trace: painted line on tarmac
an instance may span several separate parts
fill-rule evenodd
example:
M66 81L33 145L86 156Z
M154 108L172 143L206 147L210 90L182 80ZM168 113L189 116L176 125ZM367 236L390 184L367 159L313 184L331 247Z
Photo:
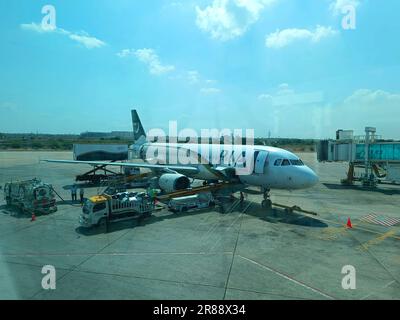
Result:
M290 276L275 269L259 263L253 260L240 255L236 255L239 257L260 267L274 273L274 274L287 280L303 287L325 297L329 299L336 300L336 298L330 295L323 292L319 289L314 288L298 280L297 280Z
M236 225L236 223L251 206L252 206L253 202L249 201L248 203L238 216L238 217L235 218L233 222L229 225L225 231L226 232L230 230L235 223ZM219 238L212 246L208 251L209 252L216 247L216 246L221 240L223 236L221 235L220 234Z
M302 214L304 215L311 218L322 221L338 225L343 227L349 230L353 229L356 230L360 230L376 234L381 236L385 234L381 232L380 232L365 228L359 227L358 224L353 224L352 228L348 228L344 223L322 218L319 216L315 216L307 214ZM390 235L389 234L389 238L394 238L392 239L400 240L400 237L395 235L398 232L394 232L394 234Z
M346 224L336 221L323 218L319 217L321 216L316 216L299 212L296 212L297 214L312 218L316 220L318 220L334 224L347 228ZM384 233L361 227L358 226L358 224L353 224L352 227L352 229L365 231L379 235L384 235ZM400 236L395 236L397 235L393 234L389 236L389 238L393 238L399 240L400 240Z
M356 241L360 244L359 247L361 246L361 247L365 249L365 252L369 254L387 273L397 282L400 284L400 282L386 266L385 266L383 262L378 259L368 248L368 246L366 246L359 240L357 238L354 234L350 232L349 235ZM380 238L381 238L384 236L382 235Z
M391 285L392 284L396 282L396 280L394 280L390 282L380 289L381 290L385 289ZM373 290L372 292L365 296L360 299L360 300L364 300L367 299L367 298L375 293L376 293L376 291L374 292Z
M229 270L226 281L224 293L223 298L224 301L226 299L227 289L228 291L229 282L233 265L236 254L236 251L240 235L243 219L244 218L242 218L245 211L250 206L247 206L245 210L242 211L238 218L238 219L240 218L239 230L238 231L236 237L236 239L232 255L232 258Z
M368 241L361 243L358 247L357 245L356 250L368 251L369 248L373 246L377 245L381 243L386 239L391 237L392 235L396 234L396 231L392 230L389 231L379 236Z
M156 255L222 255L227 255L233 253L230 251L225 251L223 252L116 252L106 253L108 252L102 253L91 252L83 253L40 253L34 254L36 253L22 254L0 254L0 260L2 257L7 258L33 257L57 257L62 256L60 257L69 256L85 256L89 255L94 256L123 256Z

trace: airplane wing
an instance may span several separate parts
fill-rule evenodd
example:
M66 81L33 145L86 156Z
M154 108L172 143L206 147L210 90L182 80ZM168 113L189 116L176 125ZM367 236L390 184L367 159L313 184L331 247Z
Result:
M66 160L62 160L44 159L40 161L54 163L77 164L86 164L96 166L111 166L134 167L140 168L157 169L167 169L171 170L184 171L194 173L198 173L199 169L195 167L191 166L166 165L159 164L137 163L112 162L94 161L86 161Z
M224 167L220 166L212 169L214 170L212 171L218 172L216 173L222 174L223 177L230 179L237 178L236 171L236 169L232 167Z

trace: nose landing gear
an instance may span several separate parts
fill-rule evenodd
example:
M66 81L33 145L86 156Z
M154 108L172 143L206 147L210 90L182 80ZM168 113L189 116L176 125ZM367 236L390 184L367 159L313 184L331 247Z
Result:
M261 203L261 205L263 208L270 209L272 208L272 201L270 199L270 193L269 195L270 189L263 189L263 197L264 199Z

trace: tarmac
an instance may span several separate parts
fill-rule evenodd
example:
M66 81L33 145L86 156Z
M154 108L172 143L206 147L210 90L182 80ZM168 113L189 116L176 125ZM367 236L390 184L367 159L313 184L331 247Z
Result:
M0 299L247 299L357 299L400 299L400 225L386 226L362 220L369 214L377 214L383 221L386 217L400 218L400 186L380 185L376 190L366 190L357 185L349 187L340 185L340 179L345 178L347 167L345 163L318 163L314 153L299 154L305 163L315 170L321 181L311 189L293 191L271 190L272 202L316 212L317 216L287 212L279 208L268 210L261 208L262 195L248 194L243 203L232 207L224 213L211 209L175 214L165 209L142 221L134 220L113 223L108 233L104 228L82 229L78 221L81 208L78 204L72 205L67 187L74 182L74 177L91 168L84 165L57 164L38 162L43 158L72 159L72 152L0 152L0 186L9 181L39 178L51 184L67 202L59 200L57 212L47 215L38 215L35 222L28 216L7 207L0 191ZM42 268L46 265L54 266L56 271L56 290L42 289ZM356 289L343 289L342 282L344 277L343 266L354 266ZM96 194L104 188L86 188L85 196ZM350 217L353 228L345 226Z

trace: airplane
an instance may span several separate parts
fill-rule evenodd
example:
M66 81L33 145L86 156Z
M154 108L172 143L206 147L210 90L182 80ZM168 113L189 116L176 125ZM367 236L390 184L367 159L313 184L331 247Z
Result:
M318 177L313 170L304 164L300 158L293 153L286 150L269 146L247 145L240 146L240 157L233 156L238 147L231 144L170 143L150 142L144 130L138 114L136 110L131 110L132 122L135 142L131 148L134 158L143 160L143 163L63 160L46 159L42 161L57 163L100 165L142 168L150 169L158 178L158 185L165 193L190 188L190 179L203 180L205 184L209 182L221 181L228 182L235 182L244 187L259 187L263 195L262 207L271 208L270 189L292 190L310 188L318 182ZM153 149L153 155L155 150L163 150L169 155L171 151L181 155L186 153L189 158L197 158L198 161L188 161L189 163L177 163L176 159L171 163L172 156L165 156L162 161L154 161L158 159L148 157L149 151ZM241 168L245 173L238 174Z

